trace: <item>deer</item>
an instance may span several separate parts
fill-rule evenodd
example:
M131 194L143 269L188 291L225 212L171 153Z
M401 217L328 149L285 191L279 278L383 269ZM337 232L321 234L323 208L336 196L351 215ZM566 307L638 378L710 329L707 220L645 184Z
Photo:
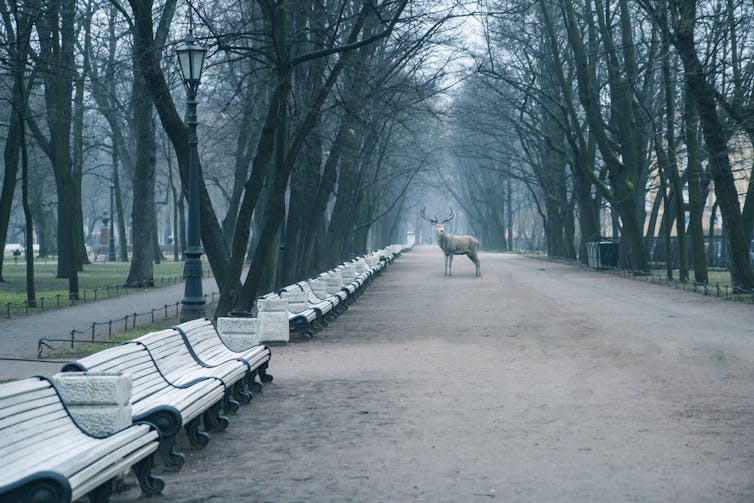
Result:
M420 217L429 222L433 225L437 241L445 256L445 266L444 275L452 276L452 264L454 255L466 255L475 264L477 277L481 277L480 266L480 261L478 257L479 240L469 235L457 235L445 232L445 224L453 219L455 216L451 207L449 216L444 220L440 221L435 215L431 218L427 217L423 207L420 212Z

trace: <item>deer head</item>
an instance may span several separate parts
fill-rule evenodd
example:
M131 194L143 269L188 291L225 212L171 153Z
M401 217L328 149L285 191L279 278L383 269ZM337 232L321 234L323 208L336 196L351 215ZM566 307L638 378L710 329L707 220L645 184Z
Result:
M434 227L435 232L439 240L445 233L444 227L446 223L452 220L455 216L453 212L452 208L450 208L450 212L448 217L443 220L439 220L435 214L432 219L426 216L424 207L420 212L420 217L427 221L431 223Z

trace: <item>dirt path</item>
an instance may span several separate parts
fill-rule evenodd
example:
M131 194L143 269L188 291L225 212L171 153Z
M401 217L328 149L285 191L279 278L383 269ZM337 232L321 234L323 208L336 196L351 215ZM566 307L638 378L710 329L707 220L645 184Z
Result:
M367 291L356 304L313 342L273 348L272 372L276 381L231 419L230 429L213 437L204 451L191 451L182 472L166 475L164 501L221 502L396 502L537 501L754 502L754 308L514 255L482 254L482 279L474 279L472 263L458 258L453 278L442 277L442 257L435 248L420 247L397 260ZM116 497L115 501L139 500L137 489Z

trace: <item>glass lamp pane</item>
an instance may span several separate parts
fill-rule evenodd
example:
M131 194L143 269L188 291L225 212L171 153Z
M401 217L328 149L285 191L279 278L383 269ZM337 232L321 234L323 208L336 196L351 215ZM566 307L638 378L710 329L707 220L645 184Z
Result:
M192 49L191 54L191 58L192 62L191 67L192 79L196 80L200 80L203 65L203 61L205 54L204 48L195 43L195 48Z
M179 64L184 81L191 80L190 55L188 48L186 46L186 45L182 45L176 52L177 52Z

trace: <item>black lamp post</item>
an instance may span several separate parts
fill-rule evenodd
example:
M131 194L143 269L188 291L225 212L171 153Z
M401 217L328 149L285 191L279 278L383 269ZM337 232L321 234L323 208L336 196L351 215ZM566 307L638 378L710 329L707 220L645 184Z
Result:
M202 265L201 261L202 251L200 239L199 182L198 141L197 132L196 97L201 75L206 49L201 46L190 31L176 50L187 97L186 123L189 129L188 137L189 151L189 185L187 246L185 252L184 273L185 287L180 319L186 321L204 317L205 313L205 301L202 289Z
M108 261L112 262L116 261L115 249L114 230L114 214L113 210L114 202L114 184L111 180L110 185L110 217L109 240Z

